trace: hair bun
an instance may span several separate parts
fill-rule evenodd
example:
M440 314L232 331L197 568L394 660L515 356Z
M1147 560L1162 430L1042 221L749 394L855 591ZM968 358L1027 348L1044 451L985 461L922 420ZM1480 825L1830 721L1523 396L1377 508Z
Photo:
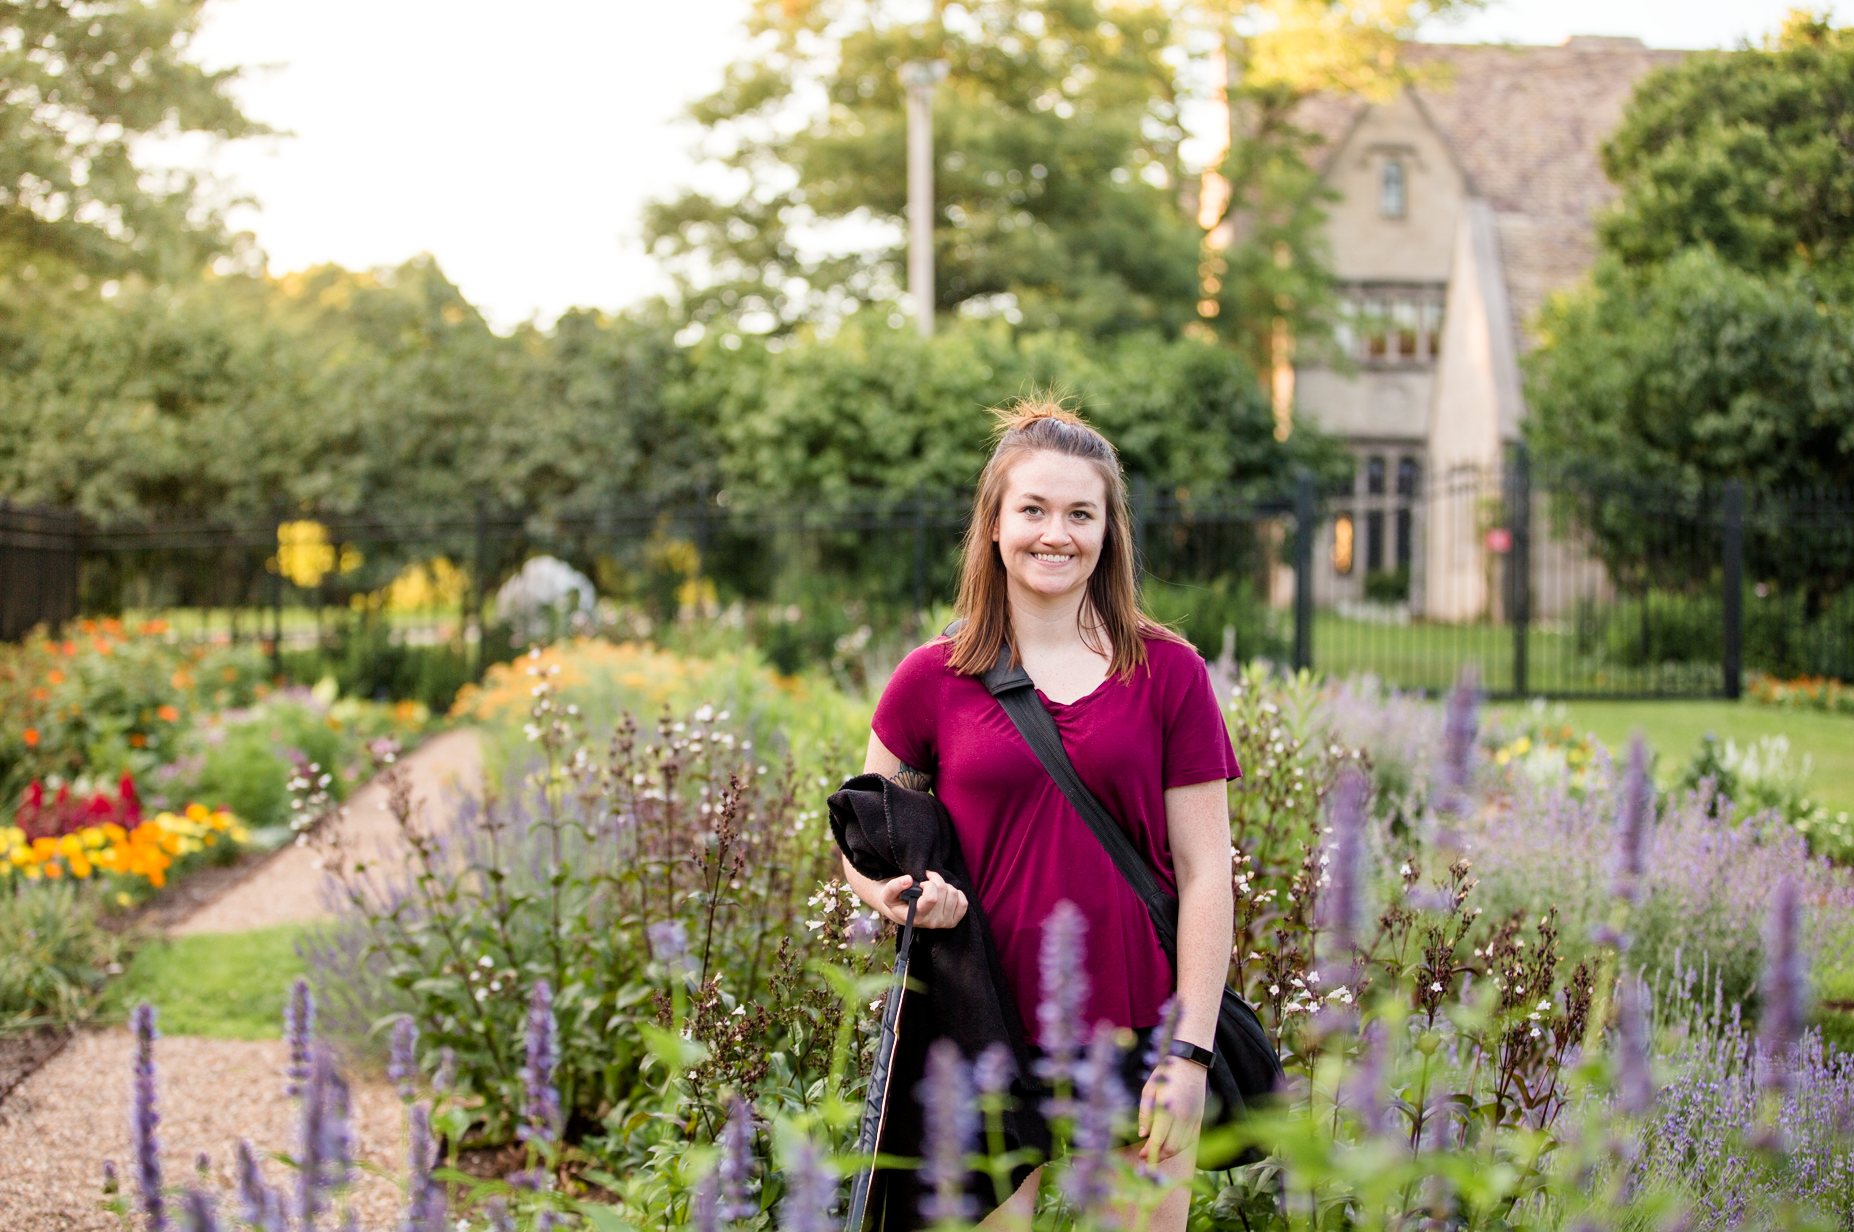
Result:
M1025 430L1038 421L1048 420L1081 428L1092 428L1079 414L1063 405L1063 400L1053 394L1033 393L992 411L1001 435Z

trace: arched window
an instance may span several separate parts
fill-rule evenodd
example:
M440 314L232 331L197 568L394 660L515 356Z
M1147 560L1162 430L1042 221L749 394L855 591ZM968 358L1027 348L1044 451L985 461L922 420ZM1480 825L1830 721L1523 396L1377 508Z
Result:
M1386 218L1402 218L1406 215L1407 198L1404 162L1391 158L1383 163L1381 171L1380 200L1380 214Z

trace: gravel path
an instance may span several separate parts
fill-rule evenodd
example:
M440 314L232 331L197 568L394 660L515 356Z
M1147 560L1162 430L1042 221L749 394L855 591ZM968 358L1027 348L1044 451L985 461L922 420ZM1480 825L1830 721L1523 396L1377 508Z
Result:
M14 1091L0 1110L0 1227L9 1232L119 1232L119 1223L100 1204L102 1162L112 1158L127 1183L129 1152L129 1095L134 1039L123 1029L80 1034L56 1058ZM209 1155L211 1185L230 1195L237 1139L248 1138L259 1152L294 1152L297 1108L283 1093L281 1074L288 1055L282 1041L239 1041L179 1037L157 1041L159 1140L167 1182L192 1183L198 1152ZM403 1113L392 1089L382 1082L358 1083L352 1094L358 1157L397 1175L403 1170ZM354 1194L360 1227L379 1232L395 1227L400 1201L397 1189L385 1179L365 1173ZM265 1170L272 1184L285 1184L293 1174L273 1161Z
M119 1232L119 1223L99 1205L102 1160L113 1158L127 1180L128 1100L133 1042L126 1030L85 1031L0 1103L0 1232ZM157 1042L162 1148L168 1182L190 1181L199 1151L211 1157L211 1181L222 1190L230 1186L236 1141L247 1137L260 1152L290 1152L295 1146L296 1105L283 1094L281 1074L287 1056L282 1040L246 1041L177 1037ZM284 849L168 930L173 933L232 932L324 918L323 873L314 847ZM478 791L481 777L480 745L475 731L455 730L433 738L405 758L416 806L440 809L449 793ZM403 1111L391 1088L380 1081L357 1081L352 1095L359 1157L396 1175L403 1171ZM386 810L386 789L371 782L348 799L345 814L332 823L347 850L377 858L398 852L396 824ZM370 1176L354 1192L362 1229L394 1228L401 1199L394 1185ZM288 1171L273 1163L268 1170L273 1183L285 1182Z
M324 918L330 913L322 898L323 875L319 853L312 847L285 848L218 899L194 913L169 931L176 934L233 932ZM406 758L415 803L430 809L442 807L448 793L479 791L481 778L481 749L477 732L460 728L431 738ZM386 810L386 789L371 781L346 801L346 814L333 822L344 847L356 855L375 858L395 856L399 848L395 821Z

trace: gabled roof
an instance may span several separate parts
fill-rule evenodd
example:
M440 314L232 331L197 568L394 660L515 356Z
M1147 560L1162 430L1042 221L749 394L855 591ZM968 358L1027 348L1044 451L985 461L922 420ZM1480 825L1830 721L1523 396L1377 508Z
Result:
M1616 193L1600 169L1599 147L1618 122L1637 80L1654 68L1674 64L1690 52L1647 49L1638 39L1578 36L1559 46L1413 44L1406 50L1410 64L1434 76L1412 92L1451 148L1474 193L1486 199L1493 210L1515 318L1523 325L1551 292L1574 282L1588 269L1595 256L1594 218ZM1368 104L1360 100L1318 95L1303 102L1296 121L1335 147Z

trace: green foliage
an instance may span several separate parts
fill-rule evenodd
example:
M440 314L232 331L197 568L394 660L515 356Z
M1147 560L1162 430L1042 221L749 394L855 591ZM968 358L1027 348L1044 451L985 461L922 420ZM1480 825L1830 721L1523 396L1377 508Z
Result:
M1256 659L1283 660L1289 649L1289 641L1277 627L1269 609L1257 597L1249 581L1222 576L1206 583L1170 583L1148 576L1141 590L1142 605L1147 614L1184 635L1205 658L1214 659L1225 651L1226 630L1234 635L1228 648L1234 662Z
M1709 249L1740 270L1773 274L1796 268L1813 270L1845 290L1854 271L1854 172L1845 153L1854 135L1854 37L1810 13L1796 9L1773 45L1721 53L1697 53L1644 78L1602 153L1606 173L1623 191L1601 226L1602 245L1633 266L1665 263L1686 249Z
M1763 735L1754 743L1742 747L1728 738L1722 742L1709 731L1679 779L1678 790L1697 791L1708 782L1718 798L1713 805L1716 812L1728 800L1740 819L1769 812L1804 835L1812 852L1843 864L1854 862L1854 825L1847 811L1833 812L1814 797L1811 788L1812 762L1807 754L1793 761L1789 739L1782 735Z
M108 1003L119 1013L144 1000L158 1008L163 1034L253 1040L279 1037L289 984L305 967L295 948L305 928L300 925L285 925L237 933L188 935L152 940L139 947L122 978L109 986Z
M123 953L120 937L100 926L95 897L66 882L0 888L0 1035L33 1026L74 1024L89 1019L96 1011L106 978Z
M191 133L226 139L266 131L242 115L230 92L240 70L206 71L190 58L204 0L167 0L161 3L72 0L9 0L0 7L0 247L3 284L78 273L77 288L86 287L89 276L185 265L225 244L218 217L193 177L155 172L138 158L136 146L145 138Z

